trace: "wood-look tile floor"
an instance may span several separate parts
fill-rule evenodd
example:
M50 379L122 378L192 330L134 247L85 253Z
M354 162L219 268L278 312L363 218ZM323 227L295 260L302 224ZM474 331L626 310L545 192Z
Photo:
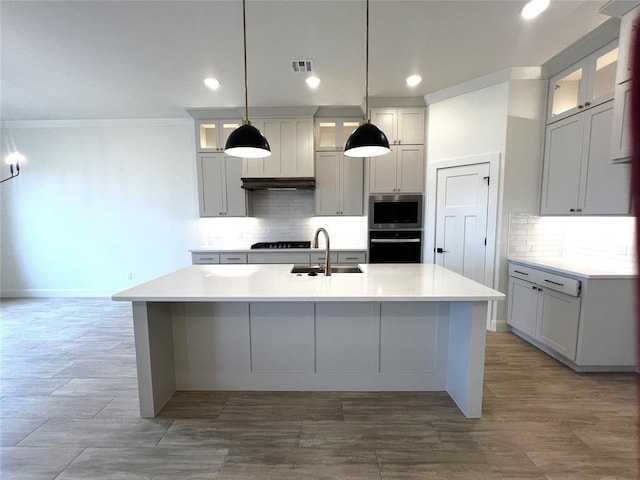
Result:
M178 392L155 420L139 418L132 325L130 305L103 299L4 299L0 305L0 479L216 479L221 480L244 479L374 479L393 480L432 479L538 479L543 480L638 479L637 396L634 374L578 374L509 333L488 333L482 419L465 419L446 393L290 392Z

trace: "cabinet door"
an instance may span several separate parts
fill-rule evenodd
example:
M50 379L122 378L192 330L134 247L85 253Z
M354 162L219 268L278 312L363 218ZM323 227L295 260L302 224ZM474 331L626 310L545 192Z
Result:
M585 106L583 103L586 96L587 88L587 83L586 60L561 72L553 77L549 81L549 91L548 122L553 122L569 115L576 113Z
M196 150L199 152L219 152L223 151L228 137L231 133L241 125L241 120L201 120L196 123Z
M611 130L613 112L611 101L585 112L585 135L583 151L584 156L580 205L583 214L628 214L630 210L630 198L629 189L630 179L629 165L622 163L610 163L610 152Z
M412 146L402 145L391 149L396 150L397 172L397 191L403 193L422 193L424 186L424 147L416 145Z
M382 109L371 109L371 115L370 113L371 122L384 132L391 144L396 144L398 141L397 126L398 122L397 115L397 109L393 108L386 108Z
M584 103L585 107L593 107L613 99L616 82L616 75L618 56L618 44L617 40L595 52L589 58L589 63L588 67L590 72L588 85L587 96Z
M580 171L582 159L582 146L584 126L584 116L579 114L554 123L547 126L545 141L543 185L541 203L541 214L568 214L577 210L580 180Z
M315 151L343 151L346 142L351 134L360 124L360 120L356 119L348 119L340 118L334 119L326 118L316 119Z
M539 299L538 288L535 284L513 277L509 277L508 316L507 323L511 326L519 330L532 337L535 337L537 332L538 310L538 305Z
M631 99L631 81L626 82L616 86L614 98L610 157L612 162L629 162L631 153L630 148L630 121Z
M223 216L226 212L224 182L223 154L220 153L216 154L200 154L197 158L199 205L200 217Z
M339 152L320 152L316 154L316 178L315 201L315 209L316 215L339 215L340 209L340 186L339 165L342 154Z
M313 124L312 119L270 119L258 120L252 123L268 140L271 150L271 156L259 159L245 159L244 163L243 176L257 178L298 177L314 177L313 158Z
M364 187L363 182L364 162L363 158L349 157L340 154L341 158L340 183L340 188L341 206L340 210L342 215L348 215L359 216L363 215L363 207Z
M397 138L398 144L405 144L420 145L424 144L424 130L425 110L422 108L399 108L397 115Z
M640 20L640 5L625 14L621 20L619 40L619 55L615 81L619 84L630 80L632 76L631 47L633 36Z
M396 149L392 148L390 154L369 158L369 185L370 193L396 193L397 185L397 158L398 154Z
M571 296L551 290L543 288L541 293L540 316L540 320L538 330L538 340L550 347L560 354L572 360L576 359L576 353L578 329L580 306L580 298Z
M224 166L225 180L223 185L225 197L224 202L226 206L226 216L247 216L246 199L246 194L245 190L241 188L241 180L243 164L242 159L225 155L224 158Z

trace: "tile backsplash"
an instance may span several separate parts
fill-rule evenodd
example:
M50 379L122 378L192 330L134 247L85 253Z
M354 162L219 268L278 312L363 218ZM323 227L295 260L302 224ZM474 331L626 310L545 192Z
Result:
M631 217L541 217L533 213L511 213L509 225L509 242L508 255L527 257L534 256L593 256L615 258L623 260L630 260L635 258L635 219Z
M366 248L367 238L367 220L366 216L332 217L314 217L314 192L310 190L282 191L273 190L251 192L250 199L253 215L249 217L223 218L201 218L197 223L203 240L202 244L219 248L249 248L252 243L267 241L300 240L312 240L315 230L319 227L324 227L330 235L331 245L340 248Z

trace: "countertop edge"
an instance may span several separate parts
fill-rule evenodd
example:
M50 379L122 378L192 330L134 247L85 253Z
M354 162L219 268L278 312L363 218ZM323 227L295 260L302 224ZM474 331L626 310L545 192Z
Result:
M605 260L598 257L581 259L574 257L526 257L508 256L507 261L548 270L557 273L578 277L584 279L636 279L637 273L621 272L623 271L599 272L595 271L587 272L576 267L567 264L580 261L587 262L597 260ZM618 270L630 268L629 265L620 266ZM562 262L565 265L557 265ZM615 266L612 270L616 270Z

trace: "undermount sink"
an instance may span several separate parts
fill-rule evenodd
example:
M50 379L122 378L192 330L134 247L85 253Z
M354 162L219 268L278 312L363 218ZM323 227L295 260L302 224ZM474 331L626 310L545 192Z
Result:
M324 274L324 267L319 266L299 265L294 265L290 273L297 274L307 274L312 276L314 275ZM331 274L338 273L362 273L362 271L356 264L351 266L331 266Z

